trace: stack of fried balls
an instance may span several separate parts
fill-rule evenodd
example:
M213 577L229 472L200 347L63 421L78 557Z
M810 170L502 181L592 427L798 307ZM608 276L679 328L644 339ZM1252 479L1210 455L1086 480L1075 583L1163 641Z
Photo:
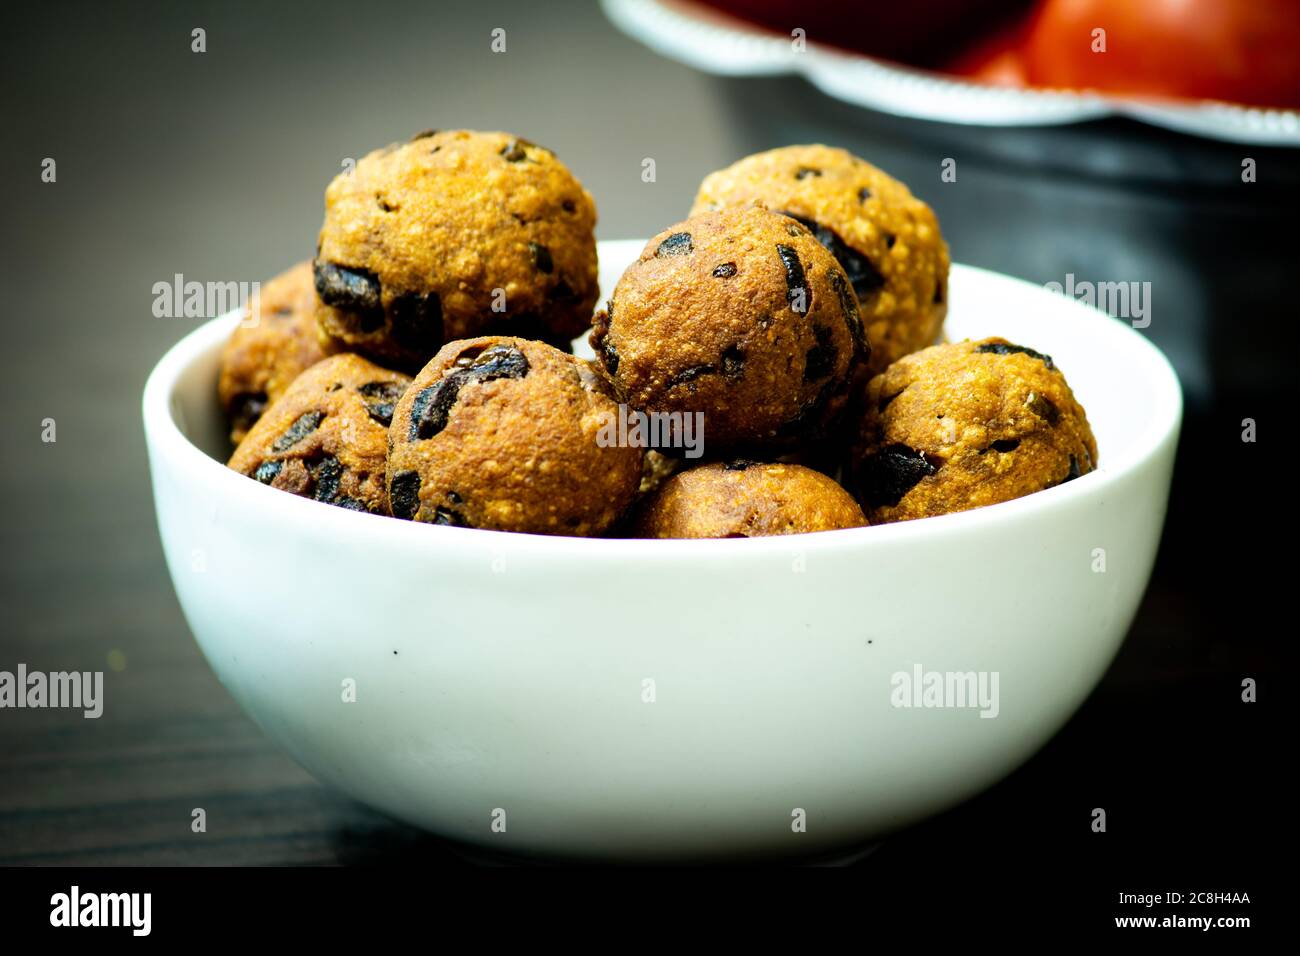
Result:
M999 338L946 343L949 257L935 214L903 184L841 148L796 145L753 155L703 179L688 218L658 232L624 273L599 312L594 200L552 151L505 132L428 131L368 155L329 183L315 257L266 282L224 348L218 388L235 448L229 467L272 488L343 508L428 524L539 534L657 538L726 538L826 531L935 516L1009 500L1076 478L1096 467L1098 451L1084 411L1051 357ZM674 442L610 441L626 416L700 421L703 457ZM585 333L596 358L574 356L572 343Z

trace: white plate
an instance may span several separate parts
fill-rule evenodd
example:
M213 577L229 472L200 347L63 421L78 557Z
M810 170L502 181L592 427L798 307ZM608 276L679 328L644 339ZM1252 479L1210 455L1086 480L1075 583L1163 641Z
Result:
M1029 89L1007 89L901 66L865 56L808 43L804 51L796 52L788 38L733 20L693 15L689 4L668 4L653 0L600 0L608 17L617 27L660 54L706 72L728 75L801 74L825 93L848 103L895 115L965 125L1031 126L1072 123L1112 116L1125 116L1156 126L1216 140L1274 146L1300 146L1300 112L1211 102L1182 104L1146 102L1094 93Z

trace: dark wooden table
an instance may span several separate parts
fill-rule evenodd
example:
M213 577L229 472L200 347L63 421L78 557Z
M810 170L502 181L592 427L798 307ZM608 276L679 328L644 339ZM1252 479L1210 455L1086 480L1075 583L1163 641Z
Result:
M940 154L891 128L848 134L837 116L796 113L766 91L749 108L777 110L760 123L742 120L744 93L657 57L613 31L594 7L551 11L539 4L399 5L381 17L333 0L293 13L250 2L182 12L173 5L25 5L2 41L6 114L4 169L5 370L3 376L0 669L106 670L106 709L98 721L65 711L0 710L0 864L461 864L453 849L326 790L266 741L216 681L187 631L164 567L155 525L138 410L142 382L154 361L196 321L153 317L151 286L178 273L201 280L258 280L311 253L325 184L345 159L428 126L504 128L554 147L598 199L602 237L647 236L684 211L701 176L756 148L816 137L873 153L939 208L956 257L1043 279L1016 264L1036 241L999 232L996 248L978 242L990 214L979 190L1010 187L974 173L943 194L925 182ZM1267 421L1280 388L1274 379L1204 396L1189 420L1165 552L1134 631L1099 692L1046 751L1002 785L954 812L890 840L860 868L920 874L933 854L995 860L1027 878L1052 867L1097 874L1096 882L1154 865L1248 875L1268 854L1272 813L1269 729L1278 638L1267 596L1280 575L1257 548L1263 482L1282 477L1255 447L1242 447L1234 422L1248 413ZM1223 249L1224 273L1249 271L1266 306L1281 302L1278 270ZM1085 815L1097 805L1113 807L1114 839L1103 849L1089 837ZM1255 710L1240 704L1236 687L1248 675L1268 686ZM1123 241L1099 219L1086 225L1092 244ZM1176 192L1162 211L1161 229L1180 231ZM507 54L489 52L490 30L507 29ZM656 158L658 182L641 182L641 159ZM206 29L207 53L190 52L192 28ZM57 159L57 182L40 181L42 158ZM207 833L191 833L191 811L207 811ZM43 419L57 421L57 442L41 441ZM1230 304L1204 321L1229 322Z

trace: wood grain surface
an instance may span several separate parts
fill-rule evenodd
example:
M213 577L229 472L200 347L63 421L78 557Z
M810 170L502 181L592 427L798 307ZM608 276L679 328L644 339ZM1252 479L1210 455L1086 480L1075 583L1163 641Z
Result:
M178 273L199 280L260 280L311 254L322 215L322 190L344 160L427 127L506 129L553 147L598 199L601 238L647 236L685 214L701 176L759 148L802 141L844 142L903 178L936 206L957 258L1045 281L1072 268L1070 255L1121 248L1139 278L1157 274L1182 311L1158 315L1152 334L1190 330L1174 359L1204 400L1190 411L1167 537L1155 579L1132 635L1100 690L1060 737L1014 777L965 807L890 841L862 867L931 852L1010 860L1020 867L1112 867L1162 854L1166 860L1249 865L1268 850L1270 748L1264 709L1246 712L1237 701L1241 677L1271 674L1281 638L1264 595L1288 593L1280 571L1256 549L1261 506L1240 477L1270 473L1237 438L1240 418L1281 406L1280 365L1264 354L1296 333L1280 319L1269 256L1281 233L1260 232L1259 215L1225 202L1189 215L1190 194L1060 186L972 157L951 191L936 186L944 143L811 102L801 80L723 83L662 59L611 29L594 4L388 4L369 10L328 0L305 10L266 4L27 4L4 35L5 147L0 153L3 200L3 373L0 377L0 669L105 670L105 714L96 721L58 710L0 710L0 865L463 865L454 849L328 791L269 743L218 683L192 640L162 563L138 410L143 380L156 359L198 321L153 317L151 286ZM1069 248L999 225L998 210L1016 207L1071 226ZM1114 806L1121 822L1107 857L1087 831L1086 813L1096 805ZM1213 343L1239 341L1242 328L1261 358L1234 365ZM1248 767L1256 788L1244 792L1207 754ZM492 28L508 30L508 54L492 55L488 46ZM207 53L190 52L191 28L207 29ZM57 159L57 182L40 182L42 158ZM657 159L657 183L641 182L642 158ZM190 832L192 809L207 811L207 833ZM40 440L44 419L57 421L57 442ZM1218 271L1205 264L1235 248L1240 254ZM274 555L248 573L275 576ZM1215 806L1216 827L1204 826L1204 807Z

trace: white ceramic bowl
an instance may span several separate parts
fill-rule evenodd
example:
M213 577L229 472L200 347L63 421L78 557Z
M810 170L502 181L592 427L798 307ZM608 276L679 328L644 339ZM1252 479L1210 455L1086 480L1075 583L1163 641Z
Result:
M1053 355L1088 411L1100 447L1100 471L1018 501L923 521L791 537L697 541L589 540L419 525L330 507L274 490L229 471L215 388L219 349L238 317L220 317L195 330L164 355L145 386L144 420L162 542L182 608L216 674L260 726L319 779L395 817L455 840L506 853L628 860L814 855L844 850L955 804L1002 778L1049 740L1089 694L1118 649L1146 586L1161 531L1181 413L1180 385L1164 357L1130 327L1040 287L969 267L952 268L950 338L999 335ZM997 717L968 708L897 707L896 677L922 672L997 672ZM642 242L601 243L601 286L608 291ZM347 681L355 682L355 702L343 702Z

